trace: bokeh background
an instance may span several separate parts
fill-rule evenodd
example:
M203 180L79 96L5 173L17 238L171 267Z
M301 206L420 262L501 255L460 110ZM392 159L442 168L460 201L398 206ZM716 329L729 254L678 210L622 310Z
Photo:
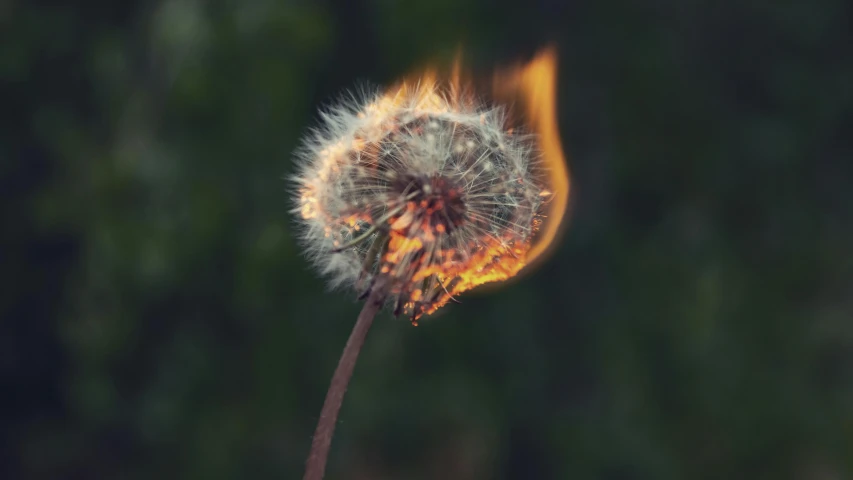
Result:
M370 333L341 414L328 471L329 479L850 479L853 474L853 9L845 0L707 1L393 0L176 0L74 3L9 0L0 3L0 159L3 224L0 249L0 477L7 479L299 479L328 382L359 308L350 294L327 292L295 245L287 185L291 152L322 106L358 82L385 84L432 59L449 59L460 44L479 67L522 60L554 41L559 49L559 122L573 177L572 221L553 257L534 273L494 293L468 295L419 327L382 315Z

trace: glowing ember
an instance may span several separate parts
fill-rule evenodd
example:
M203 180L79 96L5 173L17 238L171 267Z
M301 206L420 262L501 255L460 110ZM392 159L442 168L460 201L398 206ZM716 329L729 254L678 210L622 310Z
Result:
M346 105L323 114L324 125L301 151L296 213L302 217L303 241L313 260L335 285L349 284L368 291L382 287L393 302L395 314L408 313L413 322L475 286L510 278L555 240L566 205L569 183L555 122L554 52L548 51L526 66L496 76L493 96L507 103L521 103L526 109L526 119L512 126L505 108L483 106L460 88L458 67L446 84L439 84L434 73L426 73L414 82L406 82L360 105Z

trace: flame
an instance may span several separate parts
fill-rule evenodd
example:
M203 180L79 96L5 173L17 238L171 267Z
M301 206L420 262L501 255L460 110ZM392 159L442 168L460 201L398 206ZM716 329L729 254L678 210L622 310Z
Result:
M496 97L505 102L516 102L522 105L526 116L525 123L536 135L543 162L548 178L548 188L539 195L550 198L540 230L527 255L526 262L528 267L532 264L541 262L558 244L565 227L564 221L567 211L570 188L570 177L559 134L556 106L557 92L556 86L557 52L552 46L539 53L527 64L497 72L493 79L493 90Z
M525 270L542 262L552 253L564 233L571 184L569 172L559 133L556 104L557 98L557 52L555 47L551 46L538 52L529 62L497 70L492 77L492 94L496 100L507 105L520 105L524 111L513 113L520 114L523 125L535 135L543 166L547 176L547 187L539 194L548 201L539 230L523 261ZM420 104L425 107L443 104L437 88L441 76L436 68L426 68L398 84L396 94L386 96L397 100L384 104L384 109L399 106L399 99L414 88L421 96ZM462 52L460 48L456 53L450 72L446 77L452 91L459 92L466 88L463 78ZM469 97L460 95L450 95L450 99L455 101ZM446 109L433 109L437 112L442 112Z
M524 128L535 135L547 186L539 193L547 202L544 213L535 220L537 233L532 242L520 244L502 239L487 239L481 249L463 264L448 262L421 268L412 279L416 282L435 276L445 291L432 303L421 304L422 314L431 314L459 294L485 284L504 282L546 259L558 244L563 232L570 190L570 177L559 134L556 105L557 93L557 52L552 46L541 51L529 62L496 71L492 77L492 94L495 100L506 105L521 107L522 112L515 112ZM451 95L439 97L440 74L434 69L427 69L399 84L397 94L389 97L400 98L400 92L411 93L412 84L421 97L418 105L428 110L433 107L468 99L473 97L454 94L463 91L468 85L463 82L461 52L458 52L446 81L450 86ZM393 243L388 253L395 259L417 250L421 246L391 238ZM407 307L416 309L423 292L417 289L417 300L413 294ZM507 131L512 135L513 127Z

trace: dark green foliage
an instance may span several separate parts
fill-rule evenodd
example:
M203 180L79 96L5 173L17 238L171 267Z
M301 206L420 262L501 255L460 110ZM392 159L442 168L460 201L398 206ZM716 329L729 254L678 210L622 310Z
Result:
M853 477L853 64L849 1L708 2L665 0L654 2L447 1L209 2L190 0L51 6L13 0L0 7L0 75L3 115L0 143L2 208L0 322L0 478L109 478L298 479L329 379L359 308L350 293L329 293L296 249L289 214L290 153L323 104L362 79L385 84L431 58L448 58L463 42L478 66L517 60L552 39L560 48L560 125L574 178L573 221L557 253L542 269L494 293L472 294L415 328L381 315L370 334L344 405L332 451L329 479L837 479Z

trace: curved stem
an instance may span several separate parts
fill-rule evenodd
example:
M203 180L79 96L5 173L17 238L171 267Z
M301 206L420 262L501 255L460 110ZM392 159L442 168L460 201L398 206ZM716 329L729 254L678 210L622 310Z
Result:
M384 287L377 282L371 292L360 313L342 353L339 363L333 375L330 386L325 399L314 435L310 452L306 462L306 470L303 480L321 480L324 475L329 451L337 420L338 414L361 348L375 316L383 304L384 298Z

